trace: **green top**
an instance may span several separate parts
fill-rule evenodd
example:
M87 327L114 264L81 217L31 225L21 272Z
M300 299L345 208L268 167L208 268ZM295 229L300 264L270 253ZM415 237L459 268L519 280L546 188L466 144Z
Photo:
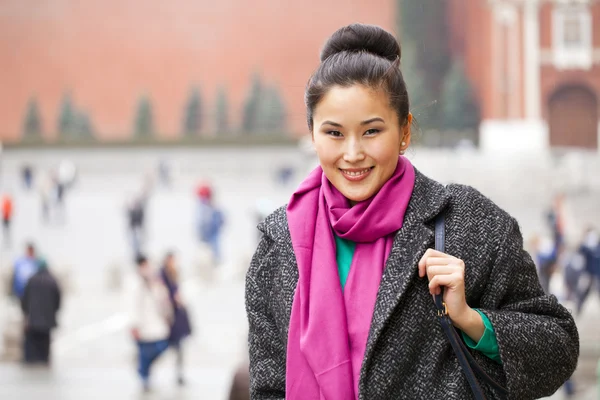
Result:
M336 244L336 258L340 280L341 281L342 291L344 290L347 279L350 269L354 253L356 247L356 243L339 237L336 235L334 235Z
M472 349L480 352L497 363L502 364L501 360L496 335L493 326L486 315L478 309L474 309L481 315L485 328L483 335L477 343L462 331L461 333L464 341L467 346ZM340 238L334 234L336 246L336 259L341 286L343 291L345 287L356 247L356 243L345 239Z
M481 315L485 328L483 335L477 343L462 331L461 333L465 344L470 348L478 351L499 364L503 364L500 357L497 339L493 326L487 316L479 309L474 309Z

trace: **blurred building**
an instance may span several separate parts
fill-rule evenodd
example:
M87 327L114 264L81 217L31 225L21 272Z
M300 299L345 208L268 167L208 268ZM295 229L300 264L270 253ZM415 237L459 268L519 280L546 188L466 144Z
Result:
M116 139L130 136L134 125L135 111L141 96L147 96L151 104L156 132L162 136L173 137L180 134L185 105L194 86L198 87L202 99L203 135L214 132L217 94L221 88L227 93L229 124L234 129L240 125L240 114L251 87L253 74L260 73L263 83L277 87L285 103L288 130L292 133L307 132L303 95L306 82L319 61L319 51L327 37L340 26L357 21L377 24L392 31L395 27L395 2L391 0L306 0L283 1L263 0L179 0L170 2L162 0L96 0L88 1L66 0L2 0L0 7L0 140L17 140L21 134L30 99L37 101L44 137L55 137L63 97L69 92L75 109L86 113L100 139Z
M599 140L600 52L600 2L593 0L449 0L451 36L451 46L454 52L464 55L467 72L475 87L481 103L482 119L480 142L484 149L515 149L546 150L550 147L580 147L597 149Z

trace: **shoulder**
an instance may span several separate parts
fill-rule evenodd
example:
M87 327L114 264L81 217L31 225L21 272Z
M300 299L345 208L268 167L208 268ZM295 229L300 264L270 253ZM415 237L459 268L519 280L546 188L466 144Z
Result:
M455 212L463 213L490 220L507 220L512 218L510 215L489 198L473 187L467 185L457 184L450 184L445 187L451 195L451 203L452 207Z
M291 249L291 239L287 222L286 206L282 206L269 215L262 222L258 224L258 229L263 233L260 241L253 256L250 267L247 273L247 283L254 283L260 286L269 285L273 278L275 271L281 260L287 260L295 255Z
M266 236L272 240L275 241L279 240L283 238L287 235L289 236L289 230L287 216L287 204L280 207L273 212L265 218L262 222L258 224L258 229Z
M475 244L497 251L508 235L516 235L514 240L520 240L520 230L517 221L507 212L489 198L473 187L459 184L451 184L446 186L451 198L447 213L447 226L456 234L451 236L465 243Z

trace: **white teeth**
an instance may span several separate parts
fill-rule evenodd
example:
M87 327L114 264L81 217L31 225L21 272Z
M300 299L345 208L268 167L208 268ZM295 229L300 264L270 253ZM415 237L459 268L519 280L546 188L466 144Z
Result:
M370 171L370 168L368 168L361 171L356 172L352 171L350 171L342 170L343 173L349 176L359 176L364 174Z

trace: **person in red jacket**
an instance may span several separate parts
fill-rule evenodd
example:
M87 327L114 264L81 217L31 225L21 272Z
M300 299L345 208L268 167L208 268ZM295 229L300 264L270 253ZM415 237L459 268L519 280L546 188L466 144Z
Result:
M2 197L1 208L2 216L3 232L4 246L9 247L11 242L10 237L10 233L11 223L13 215L14 210L13 201L10 195L7 193Z

